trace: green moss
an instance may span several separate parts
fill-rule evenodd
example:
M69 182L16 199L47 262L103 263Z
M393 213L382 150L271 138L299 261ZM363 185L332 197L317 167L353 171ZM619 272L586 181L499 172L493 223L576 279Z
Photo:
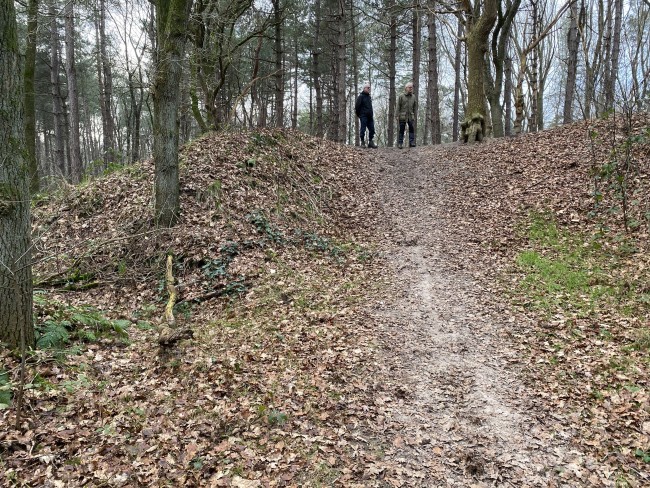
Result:
M519 290L524 293L531 307L552 314L558 309L571 310L582 316L588 316L600 309L620 304L629 299L629 288L620 286L610 278L610 267L614 265L611 256L605 256L597 239L559 228L556 223L548 214L532 213L527 226L527 235L531 249L520 252L516 259L519 270L525 274L519 283Z

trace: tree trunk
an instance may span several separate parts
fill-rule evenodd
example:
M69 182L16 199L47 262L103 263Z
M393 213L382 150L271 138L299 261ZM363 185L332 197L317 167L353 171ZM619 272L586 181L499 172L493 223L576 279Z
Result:
M537 126L538 130L544 130L545 126L545 122L544 118L545 112L545 94L547 85L548 77L554 65L555 51L555 45L551 42L547 45L540 42L539 49L538 90L537 115ZM558 120L558 114L556 109L555 120ZM559 102L557 108L559 111Z
M397 32L397 21L396 8L394 0L389 0L388 5L389 12L390 46L388 56L389 90L388 119L387 136L387 146L392 148L394 144L396 99L396 64L397 42L398 33Z
M488 38L497 16L497 0L485 0L483 12L479 13L480 6L476 5L473 12L467 12L468 28L466 39L468 55L468 101L464 123L464 142L481 141L485 135L485 124L487 115L484 85L485 57L488 47Z
M21 59L19 48L14 1L2 0L0 4L0 80L2 91L0 99L0 340L13 348L33 347L34 335L32 312L32 299L30 199L29 194L29 169L24 152L23 87Z
M180 214L180 198L178 152L179 130L179 111L182 68L189 15L193 0L181 0L171 3L165 0L157 0L155 4L156 11L157 59L152 91L154 106L154 116L153 135L154 143L153 154L155 166L155 216L156 224L161 227L172 227L177 221Z
M129 74L129 91L131 100L132 120L132 138L131 161L133 164L140 159L140 143L141 121L142 108L144 96L142 88L142 76L141 67L138 65L138 71L139 75L137 88L133 80L133 75Z
M538 64L539 62L538 49L537 47L532 50L531 62L528 81L529 87L531 93L530 98L530 109L528 127L528 131L532 133L537 132L537 121L538 99L539 88L538 83ZM535 0L531 0L532 12L532 39L536 39L538 36L539 14L538 7L538 2Z
M512 97L513 93L512 72L512 57L508 55L505 61L504 78L505 76L504 89L504 133L506 137L512 136Z
M354 95L359 88L359 76L358 55L356 27L357 22L354 13L354 0L350 0L350 14L351 24L352 46L352 59L353 81L353 88L352 92ZM354 121L354 146L360 146L360 121L354 112L351 115Z
M69 126L69 162L71 171L70 175L72 183L77 183L81 181L83 170L81 155L80 134L80 121L79 100L76 74L74 41L75 37L74 24L74 0L68 0L65 5L64 13L65 21L66 70L68 89L68 97L70 113Z
M622 20L623 0L614 0L614 24L612 36L611 62L609 68L609 75L608 77L609 85L606 89L606 95L605 106L606 110L613 110L614 108L616 85L618 78L620 52L621 30Z
M324 133L323 116L323 93L321 79L320 55L321 51L321 0L315 0L315 21L314 44L312 54L312 64L314 84L314 88L316 100L316 137L323 137Z
M299 74L299 51L298 38L296 35L294 45L294 69L293 92L292 122L292 129L296 130L298 126L298 96Z
M252 127L252 119L256 106L258 111L257 123L259 124L259 116L261 109L261 100L259 94L259 90L257 81L253 81L251 88L251 129ZM258 76L260 64L260 54L264 38L263 36L259 36L257 45L255 49L254 56L253 65L252 80L256 80Z
M602 86L602 97L601 99L603 111L608 111L611 107L608 102L613 101L614 95L614 87L611 78L611 65L613 20L613 0L608 0L606 4L605 24L604 45L604 50L603 71L602 75L603 79Z
M431 143L436 144L441 144L441 126L439 100L438 69L437 48L437 38L436 19L434 9L434 2L431 0L427 18L428 36L429 34L428 47L428 67L427 100L429 105L429 109L427 113L428 124L431 131Z
M336 110L337 114L337 135L336 140L341 143L345 143L347 134L347 93L346 70L346 62L347 58L346 53L347 46L346 41L346 32L347 12L345 0L338 0L338 9L337 22L338 26L336 52L337 50L337 70L336 68L337 78L336 82L337 92L336 94L337 104Z
M575 93L577 73L578 53L580 39L578 33L578 12L577 3L573 2L570 8L570 25L567 34L567 46L568 50L567 73L563 113L563 123L566 124L573 122L573 102Z
M528 72L527 63L527 57L532 52L537 52L536 49L540 42L546 37L568 8L570 4L565 4L557 10L554 18L543 28L539 25L536 9L536 3L533 3L533 29L530 41L521 51L519 55L520 59L520 66L517 81L515 88L515 120L513 129L515 134L519 134L522 130L522 125L524 118L525 104L524 100L523 85L524 78ZM537 76L535 67L529 83L533 92L532 105L536 106L537 100ZM536 116L528 119L535 129L536 125ZM533 107L533 113L536 107Z
M457 37L455 46L454 69L455 75L454 90L453 113L453 120L452 139L454 142L458 140L459 134L460 101L461 83L461 59L463 28L463 24L459 17L457 25Z
M282 14L280 4L280 0L273 0L274 22L275 37L274 40L275 45L274 49L275 53L275 114L276 118L275 123L276 127L283 127L284 123L284 91L283 68L282 27Z
M26 155L29 171L30 191L35 194L39 189L39 179L38 162L36 152L36 141L37 137L36 130L35 96L34 86L35 78L36 51L38 20L38 8L39 4L38 0L29 0L27 11L27 33L25 55L24 80L25 133L26 151Z
M68 177L65 159L65 126L63 102L61 95L60 82L59 38L56 7L56 0L51 0L49 7L49 12L51 25L50 38L51 59L50 68L50 74L51 90L53 109L54 131L55 142L54 143L54 162L56 170L60 172L64 177Z
M412 78L413 88L413 93L416 100L419 100L419 83L420 75L421 53L421 26L420 15L421 6L419 0L416 0L412 12L412 32L413 48L412 66L413 80ZM417 130L418 114L416 110L413 123L414 124L416 139L418 134Z
M486 93L490 107L492 131L493 137L503 137L504 133L504 120L501 99L504 81L504 73L505 59L507 55L507 47L511 34L513 22L519 8L521 0L508 0L506 4L506 9L504 13L499 5L497 21L492 37L491 47L492 55L492 61L494 68L494 78L487 64L486 65Z
M587 30L594 30L592 25L587 26L587 15L585 2L583 0L581 6L581 11L578 28L583 38L582 46L583 48L583 57L585 61L585 84L583 108L583 115L585 120L590 119L592 114L592 105L594 105L596 88L596 79L600 71L600 66L602 61L604 26L604 7L603 2L598 2L598 24L595 29L595 34L597 37L595 45L591 46L586 43ZM589 56L593 54L593 59Z
M112 113L112 74L110 60L108 55L105 24L106 13L105 0L99 0L99 8L96 28L97 48L97 62L100 102L102 117L103 141L103 157L105 162L113 161L115 158L115 144L114 140L115 130L115 125Z

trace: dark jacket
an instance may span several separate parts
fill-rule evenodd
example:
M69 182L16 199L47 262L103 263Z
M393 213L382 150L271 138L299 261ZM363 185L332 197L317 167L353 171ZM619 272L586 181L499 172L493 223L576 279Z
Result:
M373 116L372 100L370 94L363 92L361 92L356 101L355 106L355 112L358 117L366 116L372 118Z

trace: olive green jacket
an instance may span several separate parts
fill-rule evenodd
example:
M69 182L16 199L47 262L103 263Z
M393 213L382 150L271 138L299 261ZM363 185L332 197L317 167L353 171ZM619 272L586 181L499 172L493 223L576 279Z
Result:
M415 95L403 93L399 96L397 109L399 120L402 121L415 120L415 115L417 108L417 103Z

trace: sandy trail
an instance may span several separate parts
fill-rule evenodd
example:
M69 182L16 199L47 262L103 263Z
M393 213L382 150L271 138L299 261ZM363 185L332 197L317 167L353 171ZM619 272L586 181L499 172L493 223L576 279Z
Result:
M555 419L543 413L516 366L516 355L507 338L511 324L505 323L500 307L472 276L472 259L456 259L463 254L463 240L444 210L450 204L445 195L445 179L450 165L436 158L435 148L377 150L369 159L378 177L377 186L387 220L385 248L395 293L372 312L381 327L382 359L391 373L393 398L385 403L386 428L392 447L385 455L385 460L394 465L407 486L569 486L558 473L572 469L579 454L570 451L569 440Z

